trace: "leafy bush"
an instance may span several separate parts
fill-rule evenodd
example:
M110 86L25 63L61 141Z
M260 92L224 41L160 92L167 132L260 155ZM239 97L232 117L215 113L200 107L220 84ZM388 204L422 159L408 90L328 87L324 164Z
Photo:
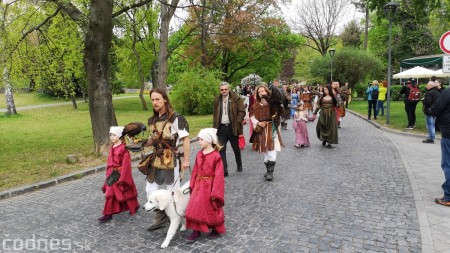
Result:
M352 90L355 95L356 92L357 97L360 97L365 99L366 101L367 97L366 91L368 87L368 83L366 82L364 83L359 83L354 86L353 90ZM403 99L403 95L400 94L400 91L402 87L401 85L391 85L390 90L391 95L390 97L391 101L399 101ZM423 92L422 89L421 92Z
M402 87L401 85L391 85L390 89L391 93L390 99L393 101L399 101L403 99L403 95L400 94L400 91Z
M341 83L349 82L351 89L355 84L360 83L366 80L380 79L380 76L383 76L383 63L371 54L362 50L351 48L344 48L337 50L333 60L333 79L338 81ZM328 81L330 78L331 57L328 55L315 58L311 63L311 74L315 77L320 77Z
M355 84L352 90L353 93L356 94L357 97L362 97L367 98L366 91L368 87L367 83L358 83L356 84Z
M215 71L203 71L191 70L193 71L184 72L178 75L177 80L178 80L173 86L172 100L171 102L176 110L178 112L184 115L203 115L212 114L214 97L218 95L218 88L220 83L219 72Z

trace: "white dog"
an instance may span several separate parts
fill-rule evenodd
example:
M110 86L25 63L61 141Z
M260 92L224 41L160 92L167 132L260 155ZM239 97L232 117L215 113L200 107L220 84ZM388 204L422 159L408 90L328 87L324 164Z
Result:
M161 245L161 248L166 248L175 234L178 228L181 220L182 225L180 231L186 231L186 220L184 216L190 198L189 185L189 181L184 184L184 185L177 189L173 189L173 194L170 190L162 189L158 190L152 193L148 197L148 202L144 206L145 211L149 212L156 209L164 210L170 220L170 225L168 230L167 235L164 241Z

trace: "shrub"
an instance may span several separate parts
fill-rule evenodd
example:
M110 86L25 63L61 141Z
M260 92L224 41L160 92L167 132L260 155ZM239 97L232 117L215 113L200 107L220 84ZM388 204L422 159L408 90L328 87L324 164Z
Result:
M369 86L365 83L358 83L356 84L355 84L352 90L353 94L357 93L356 94L357 97L361 97L367 98L366 91L368 87Z
M173 100L172 103L176 111L184 115L203 115L212 114L214 97L218 94L218 89L220 82L219 73L214 71L201 71L194 70L181 73L177 76L177 80L173 86L173 91L172 96Z
M391 85L390 89L391 93L390 99L393 101L399 101L403 99L403 95L400 94L400 91L402 87L401 85Z
M337 51L333 59L333 79L342 83L349 82L350 87L353 88L355 84L363 82L365 80L369 80L378 79L383 73L383 65L381 61L366 51L352 48L343 48ZM320 56L314 59L311 63L311 76L318 77L328 81L330 78L330 72L331 58L327 55L325 56Z

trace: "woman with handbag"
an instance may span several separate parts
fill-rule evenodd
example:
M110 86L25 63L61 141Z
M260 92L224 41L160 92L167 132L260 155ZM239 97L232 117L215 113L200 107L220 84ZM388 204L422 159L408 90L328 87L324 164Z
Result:
M101 223L107 222L112 219L113 214L124 212L129 210L131 215L135 214L139 207L139 202L138 204L136 186L132 177L131 160L129 152L126 148L124 143L123 132L124 127L116 126L110 127L110 140L112 141L113 145L110 150L107 160L106 179L103 185L102 190L105 195L105 203L102 217L97 220Z

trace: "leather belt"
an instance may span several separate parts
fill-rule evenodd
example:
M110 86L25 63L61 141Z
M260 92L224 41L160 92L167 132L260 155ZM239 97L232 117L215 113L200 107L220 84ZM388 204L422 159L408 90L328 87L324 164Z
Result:
M220 126L227 126L227 127L231 125L231 123L227 123L225 124L220 124Z

